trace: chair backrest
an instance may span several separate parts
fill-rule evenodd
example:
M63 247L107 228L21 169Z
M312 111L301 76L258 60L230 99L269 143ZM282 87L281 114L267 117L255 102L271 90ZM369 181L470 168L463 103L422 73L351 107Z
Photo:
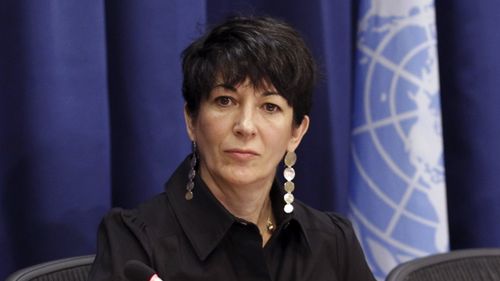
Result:
M500 280L500 248L496 249L479 249L457 250L441 254L437 254L413 260L399 265L390 272L385 281L452 281L463 281L467 280L482 281L496 281Z
M86 281L92 264L94 260L95 255L88 255L86 256L80 256L56 260L31 266L17 271L11 274L5 281Z

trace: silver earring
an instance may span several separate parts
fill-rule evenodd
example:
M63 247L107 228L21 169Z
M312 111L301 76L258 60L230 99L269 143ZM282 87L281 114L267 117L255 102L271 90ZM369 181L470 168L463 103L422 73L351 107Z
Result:
M192 153L190 161L190 170L188 174L188 181L186 185L186 190L185 199L187 200L191 200L193 199L194 179L196 175L197 154L197 147L196 142L192 141Z
M284 170L284 176L287 181L285 182L284 187L285 191L287 192L284 196L285 205L284 208L285 213L292 213L294 209L292 204L294 200L293 192L295 188L294 184L292 181L295 176L295 171L292 166L296 163L296 155L294 152L288 151L285 156L284 161L286 167Z

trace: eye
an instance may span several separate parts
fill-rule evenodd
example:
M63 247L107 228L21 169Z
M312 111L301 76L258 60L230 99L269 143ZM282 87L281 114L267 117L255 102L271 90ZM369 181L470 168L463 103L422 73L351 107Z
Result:
M279 106L275 104L271 103L265 103L263 106L264 110L271 113L277 112L281 110Z
M225 96L220 96L216 98L215 101L219 106L225 107L230 106L233 102L231 97Z

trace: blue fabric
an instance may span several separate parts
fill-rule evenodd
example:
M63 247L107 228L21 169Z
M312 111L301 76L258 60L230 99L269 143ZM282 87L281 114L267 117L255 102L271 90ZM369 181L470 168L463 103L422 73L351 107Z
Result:
M500 11L500 2L493 0L483 1L479 4L464 0L458 1L444 0L436 2L440 64L445 148L445 160L447 184L451 243L452 247L477 247L500 246L500 172L500 124L499 119L500 97L499 93L500 61L500 32L498 26L498 15Z
M51 259L94 252L97 226L103 214L113 206L130 207L162 190L164 181L189 151L189 143L185 133L182 111L183 103L180 91L181 79L179 53L198 32L198 23L205 23L205 6L200 1L149 1L145 3L133 1L80 1L2 1L0 5L0 36L2 43L0 49L0 133L1 137L0 180L0 280L15 269Z
M53 258L91 252L94 247L96 221L110 205L111 191L109 125L106 69L106 48L104 22L104 6L85 1L2 1L0 5L0 36L2 42L0 49L0 182L0 278L17 268Z
M96 227L105 211L114 206L131 207L163 189L163 184L174 168L189 151L190 144L186 135L182 113L181 80L179 53L206 25L221 21L228 14L264 14L283 18L302 32L317 59L322 74L315 95L310 130L298 152L296 196L317 208L347 213L350 119L354 23L352 15L358 1L283 1L152 0L148 1L122 0L106 1L53 0L49 1L4 0L0 5L0 280L15 269L52 259L95 252ZM495 142L499 135L500 125L496 121L495 83L499 73L498 33L493 23L500 8L494 0L488 0L481 6L462 0L437 2L438 29L444 28L440 36L442 79L445 146L452 243L453 248L475 245L499 245L500 226L494 220L500 213L492 201L499 196L497 169L500 154ZM468 230L461 241L452 232Z

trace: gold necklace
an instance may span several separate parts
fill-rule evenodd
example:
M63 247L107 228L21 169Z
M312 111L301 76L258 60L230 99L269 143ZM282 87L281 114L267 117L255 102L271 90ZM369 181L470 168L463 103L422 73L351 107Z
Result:
M268 232L269 233L273 233L275 229L275 226L271 219L271 216L269 216L266 223L266 228Z

